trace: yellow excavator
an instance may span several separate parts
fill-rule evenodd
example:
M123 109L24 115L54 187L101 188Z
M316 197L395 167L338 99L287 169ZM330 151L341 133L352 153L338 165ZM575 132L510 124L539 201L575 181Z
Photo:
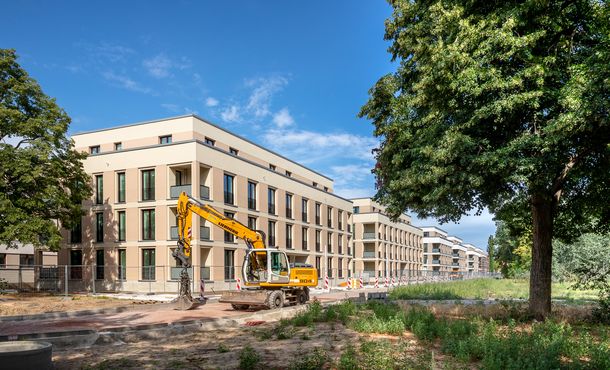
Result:
M253 230L234 219L225 216L210 205L203 204L182 192L179 197L177 205L178 237L178 247L174 250L173 255L183 268L181 273L179 297L175 301L177 309L184 310L191 308L194 304L190 289L190 278L188 274L188 269L191 265L192 216L195 214L235 236L245 241L247 248L242 270L244 286L242 290L225 292L220 298L220 302L230 303L234 309L241 310L259 307L274 309L289 304L305 304L309 299L309 287L317 286L318 282L317 270L309 265L291 266L285 252L276 247L267 247L265 243L265 233L259 230Z

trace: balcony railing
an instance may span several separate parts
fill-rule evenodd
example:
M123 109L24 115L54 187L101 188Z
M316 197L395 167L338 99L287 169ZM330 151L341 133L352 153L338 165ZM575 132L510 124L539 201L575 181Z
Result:
M432 253L440 253L440 248L432 248Z
M170 270L170 276L171 280L179 280L183 269L183 267L171 267ZM187 270L190 279L194 278L193 277L193 268L189 267Z
M459 253L452 253L452 257L458 257L459 259L459 256L460 258Z
M375 258L375 252L373 251L364 251L363 254L363 258Z
M210 227L204 226L200 226L200 240L204 241L208 241L211 240L210 237Z
M454 262L453 261L452 266L459 266L460 265L459 262Z
M363 235L363 239L375 239L375 232L364 232Z
M170 198L173 199L178 199L179 195L183 192L184 192L189 196L193 195L192 194L191 189L191 184L183 184L185 185L180 185L170 186Z
M208 186L200 185L200 198L203 199L209 200L210 198L210 190Z
M173 240L178 240L179 238L178 227L176 226L171 226L170 229L170 239Z
M433 259L432 262L432 264L440 264L440 260L436 259Z
M202 279L206 280L210 280L210 267L200 267L201 280Z

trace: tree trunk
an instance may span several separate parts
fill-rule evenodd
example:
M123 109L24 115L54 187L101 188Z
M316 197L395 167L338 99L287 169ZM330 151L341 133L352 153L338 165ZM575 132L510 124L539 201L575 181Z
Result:
M535 319L542 320L546 318L551 312L552 245L553 227L553 201L542 196L532 196L533 237L532 260L530 276L530 288L529 309L530 313Z

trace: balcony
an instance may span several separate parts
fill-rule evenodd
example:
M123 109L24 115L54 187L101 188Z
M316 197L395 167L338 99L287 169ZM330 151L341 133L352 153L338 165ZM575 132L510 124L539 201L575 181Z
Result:
M200 240L205 241L210 241L210 227L204 226L200 226Z
M456 266L459 267L460 266L459 262L454 262L453 261L452 266Z
M180 185L170 186L170 198L173 199L178 199L179 195L183 192L185 192L188 196L192 196L191 188L191 184L183 184L185 185Z
M210 280L210 267L200 267L201 280L202 279L203 279L207 281Z
M452 257L457 258L459 258L459 256L460 258L459 253L452 253Z
M363 254L363 258L375 258L375 252L373 251L364 251Z
M441 253L440 248L432 248L432 253Z
M432 259L431 263L434 265L440 265L440 260L438 259Z
M176 226L171 226L170 229L170 240L178 240L179 236L178 235L178 227Z
M210 190L208 186L200 185L200 199L204 199L209 200L210 198Z
M364 232L363 235L363 239L375 239L375 232Z
M171 267L170 270L170 279L173 280L179 280L183 267ZM193 279L193 268L191 267L190 266L187 270L190 279Z

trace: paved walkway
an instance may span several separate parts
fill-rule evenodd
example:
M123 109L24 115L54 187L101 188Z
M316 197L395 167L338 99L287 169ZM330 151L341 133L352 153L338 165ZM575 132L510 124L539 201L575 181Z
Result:
M203 305L199 305L188 311L182 311L174 310L170 304L161 304L135 306L124 312L88 315L76 317L44 319L32 319L17 321L0 322L0 335L7 336L30 334L53 333L65 331L88 330L104 331L109 329L126 328L143 325L167 324L192 320L204 321L208 319L229 318L246 314L246 311L234 311L229 303L209 302ZM352 297L356 297L362 292L383 291L387 289L361 289L352 291L343 290L333 291L329 293L321 292L312 292L312 298L315 297L322 302L330 302Z

